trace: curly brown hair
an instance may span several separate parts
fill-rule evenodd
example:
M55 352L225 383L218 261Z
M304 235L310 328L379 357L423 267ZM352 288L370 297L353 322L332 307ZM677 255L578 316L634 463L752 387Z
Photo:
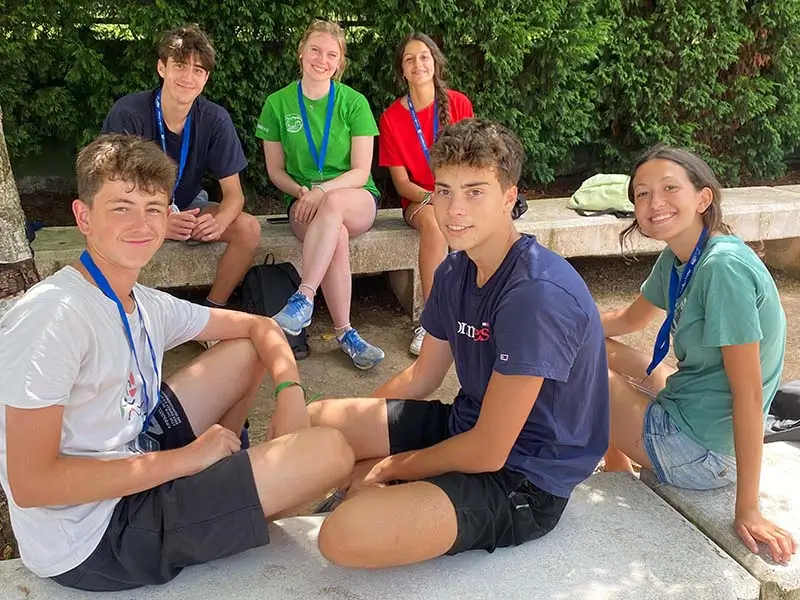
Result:
M445 127L430 151L431 167L434 172L442 167L466 165L473 168L494 170L503 191L518 184L525 158L523 146L517 136L501 124L483 119L469 118Z

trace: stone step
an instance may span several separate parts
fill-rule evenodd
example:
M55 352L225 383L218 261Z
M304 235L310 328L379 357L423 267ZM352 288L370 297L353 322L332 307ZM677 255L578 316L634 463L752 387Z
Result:
M308 599L361 600L385 598L416 599L594 600L758 600L759 583L634 476L617 473L597 473L576 489L559 526L550 534L513 549L501 549L491 554L475 551L407 567L371 571L339 568L328 563L320 554L315 543L322 517L295 517L276 522L271 527L271 545L203 566L189 568L167 585L102 595L103 600L198 600L210 598L234 598L238 600L283 600ZM0 598L7 600L70 600L97 599L99 595L67 590L50 581L36 578L17 561L0 562Z
M778 565L771 560L764 545L758 555L752 554L739 539L733 528L735 497L735 486L709 491L693 491L659 484L651 471L642 471L642 481L649 485L670 504L751 573L761 584L762 591L761 600L800 600L800 555L795 555L788 565ZM800 444L785 442L765 444L760 490L761 509L764 516L793 534L800 542Z

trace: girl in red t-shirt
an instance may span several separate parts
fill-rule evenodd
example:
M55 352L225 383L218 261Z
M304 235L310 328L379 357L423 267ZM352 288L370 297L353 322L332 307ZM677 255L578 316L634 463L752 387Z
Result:
M424 300L427 301L433 282L434 272L447 254L448 246L436 222L430 201L435 179L429 166L428 153L438 132L447 125L474 116L471 102L463 93L448 89L443 78L446 60L438 46L424 33L411 33L400 44L395 55L394 68L397 78L407 86L408 92L390 105L380 118L379 165L388 167L395 187L400 195L405 220L420 233L419 266ZM415 330L410 351L418 356L426 332L421 326Z

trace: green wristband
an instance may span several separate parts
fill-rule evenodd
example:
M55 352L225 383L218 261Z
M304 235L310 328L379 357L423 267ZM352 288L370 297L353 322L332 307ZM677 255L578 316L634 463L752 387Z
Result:
M292 381L285 381L278 384L275 389L273 394L273 398L277 399L278 394L287 388L296 386L301 388L303 392L305 404L307 405L319 398L319 394L309 398L307 389L300 382Z
M301 383L294 381L285 381L278 384L275 389L272 397L277 399L278 394L288 388L296 386L302 388L305 398L306 394L305 387Z

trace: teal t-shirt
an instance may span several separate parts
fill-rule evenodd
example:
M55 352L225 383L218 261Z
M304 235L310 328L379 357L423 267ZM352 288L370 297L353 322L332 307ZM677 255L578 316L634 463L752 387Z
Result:
M351 169L351 137L377 136L379 131L367 100L362 94L342 83L335 82L334 107L327 152L323 171L320 175L307 142L297 96L298 82L294 81L284 88L271 94L266 98L256 129L256 137L268 141L280 142L283 146L286 172L299 184L310 188L313 183L321 183L332 179ZM314 101L303 97L313 140L318 151L320 151L327 111L328 94ZM379 193L370 174L364 188L379 198ZM291 195L283 194L287 206L294 199Z
M732 417L732 394L722 360L721 347L759 341L763 396L763 411L766 415L779 385L784 359L786 336L786 322L776 286L768 270L756 254L740 238L730 235L710 237L686 290L678 300L672 328L672 347L677 360L678 371L668 378L664 389L659 392L657 399L685 434L710 450L732 456L734 452ZM671 268L675 264L680 277L685 264L679 264L673 252L667 247L661 254L641 289L643 296L654 305L667 310Z

